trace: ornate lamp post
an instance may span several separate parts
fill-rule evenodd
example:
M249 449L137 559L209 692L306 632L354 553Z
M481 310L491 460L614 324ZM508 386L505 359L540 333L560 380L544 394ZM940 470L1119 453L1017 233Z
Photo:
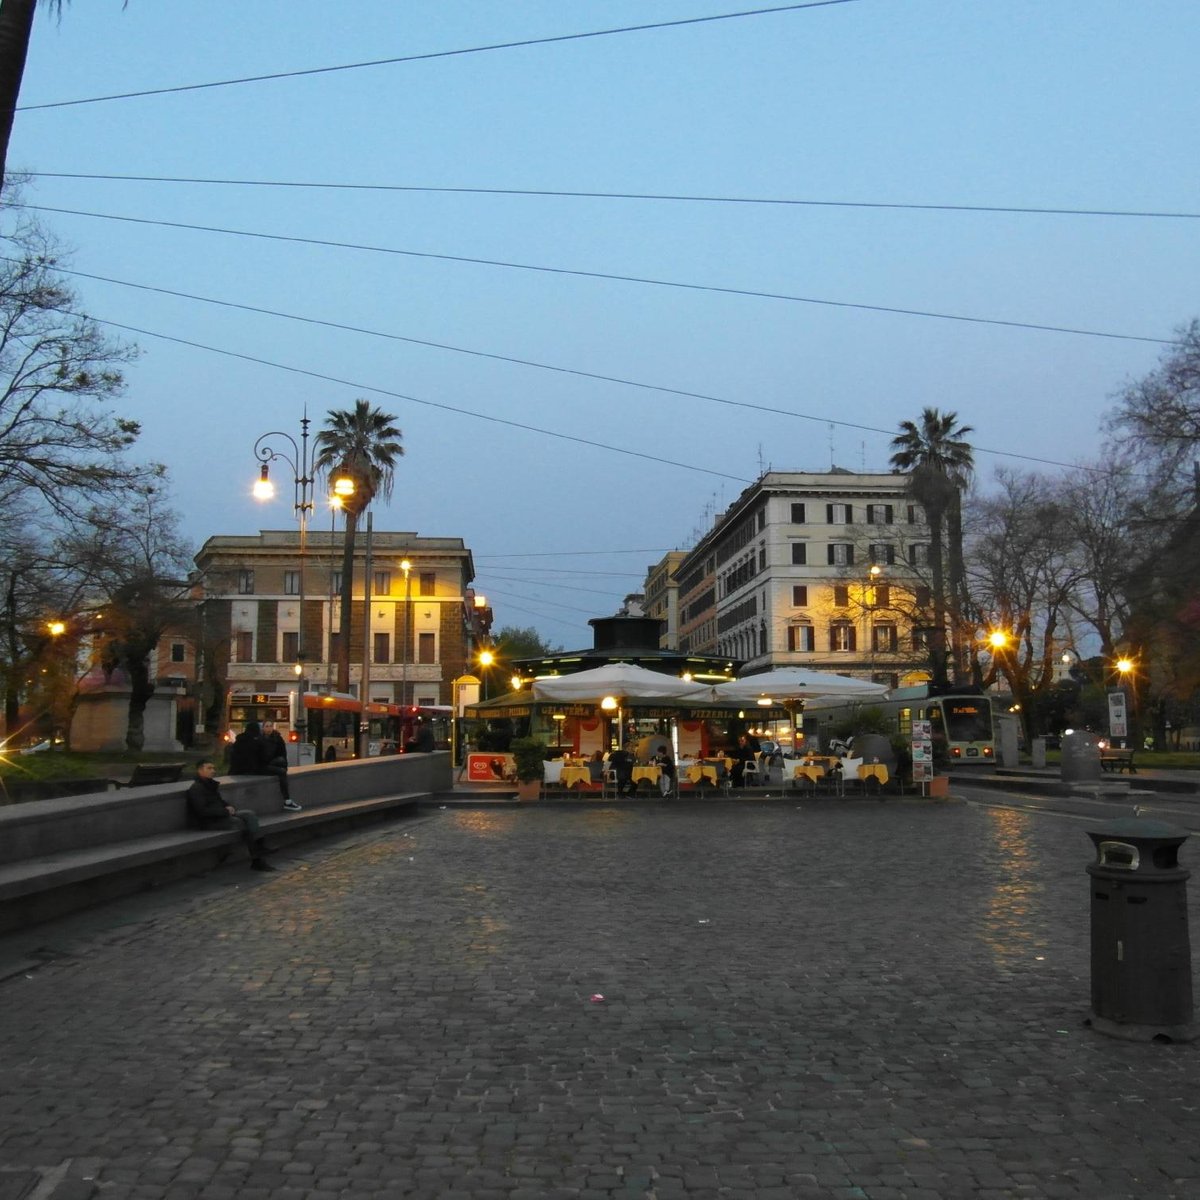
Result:
M405 596L403 630L402 659L402 682L400 702L402 706L408 705L408 677L409 647L411 623L411 583L410 574L412 567L411 561L406 558L401 560L400 567L403 573L405 585Z
M305 413L301 420L300 444L291 435L281 431L271 431L260 436L254 444L254 454L260 465L260 475L253 488L256 499L267 502L276 492L269 473L271 463L279 459L292 468L294 492L293 505L299 524L299 567L298 576L299 612L296 662L299 693L297 710L296 731L301 742L305 742L306 724L303 697L308 685L304 673L307 656L304 639L306 542L308 518L313 508L312 494L313 478L312 455L309 446L309 419ZM272 444L272 439L281 439L290 447L291 453Z

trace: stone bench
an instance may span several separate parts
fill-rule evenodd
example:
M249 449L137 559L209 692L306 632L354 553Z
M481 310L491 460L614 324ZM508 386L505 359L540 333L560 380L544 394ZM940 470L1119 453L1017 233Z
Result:
M191 825L184 796L190 781L37 801L0 808L0 932L19 927L211 869L231 858L245 858L240 830L199 830ZM451 786L448 754L440 753L361 760L293 769L289 774L292 794L303 807L301 812L283 812L281 793L274 777L244 776L221 779L222 798L236 808L255 810L269 845L280 846L349 829L366 822L415 813L420 802Z

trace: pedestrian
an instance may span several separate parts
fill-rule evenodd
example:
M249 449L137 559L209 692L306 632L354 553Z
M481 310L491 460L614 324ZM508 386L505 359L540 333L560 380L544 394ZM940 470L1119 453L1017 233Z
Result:
M267 849L262 840L258 816L253 810L239 810L225 803L220 793L220 786L215 776L215 764L210 760L203 760L197 766L195 778L185 795L189 814L194 824L203 829L224 828L239 828L248 851L252 869L263 871L276 870L266 859Z
M301 811L301 806L291 799L287 779L287 775L289 767L286 742L277 729L274 722L269 720L262 723L263 754L264 768L267 772L281 777L281 790L284 796L284 809L290 811Z
M282 766L271 764L266 757L268 752L258 722L250 721L235 739L229 750L229 770L231 775L270 775L276 778L284 801L283 808L288 811L301 811L301 806L291 799L287 775L286 758Z

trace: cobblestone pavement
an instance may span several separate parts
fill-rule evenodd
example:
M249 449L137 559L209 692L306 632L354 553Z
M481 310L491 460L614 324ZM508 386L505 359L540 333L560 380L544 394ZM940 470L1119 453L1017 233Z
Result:
M1087 839L1079 820L958 805L785 803L437 811L284 859L277 875L220 871L190 893L144 897L139 918L76 938L68 951L0 981L0 1196L320 1200L337 1197L658 1198L941 1200L1012 1197L1156 1200L1200 1196L1198 1044L1138 1044L1103 1037L1084 1026L1089 1000Z

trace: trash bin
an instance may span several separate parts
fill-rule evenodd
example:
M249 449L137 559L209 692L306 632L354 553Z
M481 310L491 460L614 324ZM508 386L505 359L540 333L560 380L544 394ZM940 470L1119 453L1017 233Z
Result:
M1156 820L1128 817L1088 831L1098 857L1086 868L1091 880L1091 1026L1100 1032L1130 1040L1190 1041L1195 1038L1186 884L1190 873L1178 864L1178 852L1189 833Z
M1097 735L1084 731L1073 731L1062 736L1061 745L1060 778L1064 781L1099 780L1101 776L1101 769L1099 739Z

